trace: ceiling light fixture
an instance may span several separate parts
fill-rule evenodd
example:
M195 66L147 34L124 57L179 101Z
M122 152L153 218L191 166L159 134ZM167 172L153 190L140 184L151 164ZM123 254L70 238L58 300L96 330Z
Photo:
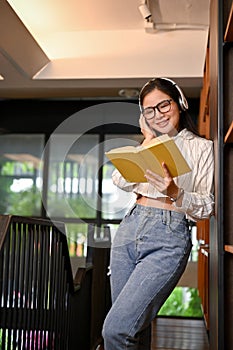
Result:
M122 89L118 91L119 96L127 98L137 98L139 95L139 91L138 89L130 88L124 88L126 89Z
M156 33L159 31L165 31L184 30L204 30L209 29L207 25L198 24L174 23L155 23L152 17L152 12L150 11L149 0L145 0L141 2L138 8L144 20L144 28L147 33Z
M147 1L143 1L139 6L138 8L144 20L149 21L151 19L152 15L152 14L148 6Z

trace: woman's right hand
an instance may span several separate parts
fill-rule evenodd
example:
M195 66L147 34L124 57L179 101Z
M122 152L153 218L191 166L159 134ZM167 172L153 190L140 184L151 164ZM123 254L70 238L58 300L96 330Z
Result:
M152 130L149 127L146 122L144 117L141 114L139 121L140 126L141 130L142 133L145 139L144 140L142 143L142 145L146 145L149 144L152 139L156 137Z

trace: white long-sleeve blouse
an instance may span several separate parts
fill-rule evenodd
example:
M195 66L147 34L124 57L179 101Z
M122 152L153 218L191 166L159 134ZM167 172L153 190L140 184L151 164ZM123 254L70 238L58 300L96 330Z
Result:
M174 140L187 162L192 171L175 178L174 181L178 187L183 188L184 192L181 206L178 208L185 213L187 218L193 221L209 218L213 212L214 204L213 187L214 165L213 142L204 138L195 135L186 129L184 129L173 137ZM123 190L151 198L166 197L166 195L161 193L152 185L146 182L144 183L129 183L124 179L116 168L111 176L114 184ZM172 205L176 206L175 201Z

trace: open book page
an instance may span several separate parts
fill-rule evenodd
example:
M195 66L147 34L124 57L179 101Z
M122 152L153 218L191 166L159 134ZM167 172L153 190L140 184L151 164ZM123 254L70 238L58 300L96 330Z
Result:
M113 153L126 153L128 152L137 153L145 149L145 148L148 149L154 146L165 142L171 140L171 138L166 134L165 134L151 140L150 145L149 143L146 147L141 145L137 146L126 146L115 148L106 153L106 154Z
M162 167L162 163L165 162L172 176L175 177L191 171L188 165L174 141L167 135L163 135L152 140L152 141L149 145L136 147L131 146L127 146L114 149L106 153L106 155L120 172L125 179L130 182L146 182L145 173L147 169L152 171L161 176L164 176L164 172Z

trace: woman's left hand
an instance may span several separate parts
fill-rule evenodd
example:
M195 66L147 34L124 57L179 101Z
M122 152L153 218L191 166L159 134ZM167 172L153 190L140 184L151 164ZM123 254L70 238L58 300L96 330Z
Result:
M162 177L149 170L147 170L145 176L148 182L152 185L160 192L170 197L176 198L178 194L179 189L173 180L173 179L165 163L163 161L162 165L164 172L165 177Z

